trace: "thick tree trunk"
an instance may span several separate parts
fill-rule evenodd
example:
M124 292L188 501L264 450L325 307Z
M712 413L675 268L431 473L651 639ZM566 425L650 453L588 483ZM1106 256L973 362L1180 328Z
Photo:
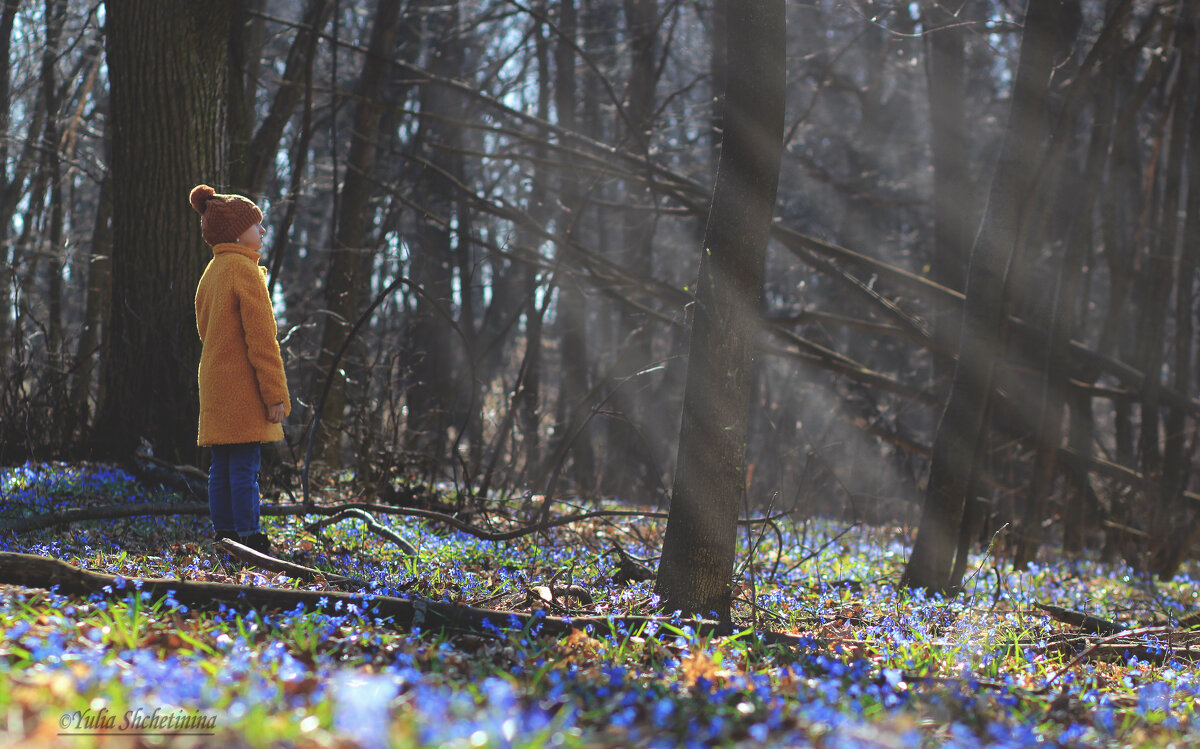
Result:
M746 486L745 451L763 268L777 189L782 144L785 85L785 3L781 0L747 0L727 6L727 52L739 64L729 67L725 111L725 133L699 271L675 481L656 587L665 609L715 616L729 624L737 522Z
M196 370L200 349L194 318L194 291L211 250L203 244L195 214L186 198L190 188L201 181L220 186L223 181L227 44L233 2L222 0L201 4L166 4L153 0L124 0L106 3L106 45L110 86L111 189L113 198L112 310L109 354L104 375L106 399L96 430L96 447L105 452L127 455L145 438L160 455L179 462L195 462L198 402Z
M949 396L934 443L928 487L917 535L904 575L904 585L941 592L955 591L961 581L954 579L956 542L994 381L996 362L1004 356L1005 282L1010 264L1024 239L1023 212L1037 169L1037 159L1046 142L1045 99L1052 66L1059 0L1029 0L1011 105L1009 127L997 166L982 228L973 247L968 273L958 359Z

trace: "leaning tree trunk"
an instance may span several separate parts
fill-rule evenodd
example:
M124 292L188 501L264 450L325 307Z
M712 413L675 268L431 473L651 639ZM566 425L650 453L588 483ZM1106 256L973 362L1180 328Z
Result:
M738 64L729 67L725 101L725 132L699 272L675 480L656 587L665 609L717 616L725 625L729 623L738 511L746 488L745 447L763 269L777 189L782 143L785 90L785 4L783 0L747 0L727 6L727 53Z
M106 453L129 454L143 439L152 444L158 455L180 462L195 461L198 400L196 369L201 349L194 318L194 290L211 251L203 244L195 214L187 200L188 189L203 181L220 187L224 177L226 58L232 1L175 4L146 0L106 2L106 48L110 90L110 116L107 126L111 147L110 174L113 199L112 301L110 343L104 374L106 398L96 429L96 447Z
M1044 113L1047 84L1051 75L1059 0L1029 0L1010 110L1010 119L983 222L971 254L957 362L948 401L935 437L928 487L918 531L903 579L906 586L944 593L957 589L961 581L954 576L957 534L974 468L976 450L982 436L995 373L995 364L1003 355L1005 312L1005 281L1011 260L1021 247L1023 209L1037 170L1037 159L1047 138Z
M288 52L283 73L270 107L257 130L247 145L240 161L234 160L232 182L252 196L262 192L284 136L285 128L304 99L311 82L313 59L323 30L328 22L333 6L332 0L307 0L300 23ZM289 169L295 170L300 166L294 156ZM294 201L296 197L294 191L289 191L289 198Z
M235 4L227 58L228 69L227 86L228 173L230 181L230 191L257 199L257 192L248 185L244 178L251 153L251 143L256 112L256 101L262 75L260 63L263 57L265 21L262 17L266 0L243 0ZM277 153L274 148L270 155ZM299 31L298 36L306 32Z

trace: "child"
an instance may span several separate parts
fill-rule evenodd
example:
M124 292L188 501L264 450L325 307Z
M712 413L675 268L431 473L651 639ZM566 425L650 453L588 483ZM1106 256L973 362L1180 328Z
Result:
M203 345L198 375L200 407L198 445L212 447L212 459L209 477L210 510L216 539L235 539L262 553L271 554L269 538L260 530L258 475L261 443L283 440L282 421L290 412L290 399L277 336L277 327L266 282L266 269L257 264L264 234L261 211L252 201L237 195L217 194L209 185L198 185L189 192L190 205L200 214L203 238L214 250L197 288L195 300L197 328Z

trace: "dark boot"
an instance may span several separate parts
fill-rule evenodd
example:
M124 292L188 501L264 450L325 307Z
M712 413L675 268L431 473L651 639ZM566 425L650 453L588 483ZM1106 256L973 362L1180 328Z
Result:
M240 542L240 538L234 531L216 531L213 537L213 541L216 542L227 539Z
M269 556L273 555L270 541L264 532L258 532L242 538L240 542L244 545L264 555Z

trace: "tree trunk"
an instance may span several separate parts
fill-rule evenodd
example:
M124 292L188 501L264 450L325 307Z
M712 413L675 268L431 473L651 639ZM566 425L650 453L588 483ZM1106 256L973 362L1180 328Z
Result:
M111 192L106 179L101 187L88 258L87 285L83 330L81 336L75 366L75 377L71 395L72 411L77 414L81 425L88 425L96 362L108 360L104 353L111 297L111 265L112 241L110 222L112 210ZM94 402L98 405L102 402L102 393L97 395Z
M584 411L589 386L585 299L579 283L570 274L564 274L558 281L556 328L560 342L562 381L560 392L559 416L555 432L557 440L570 440L571 473L576 491L586 495L591 494L596 488L596 471L593 438L594 430L587 426L573 428L577 425L585 425L590 415ZM560 127L572 131L577 131L577 87L575 42L578 24L575 0L561 0L559 4L559 40L555 47L555 106ZM571 154L565 154L560 179L561 204L556 255L569 263L574 256L572 243L577 236L584 208L578 174Z
M726 626L730 623L731 593L738 514L746 488L745 447L763 269L777 189L782 145L785 87L785 3L781 0L745 0L727 7L727 52L739 64L729 67L725 109L725 133L699 271L675 481L656 587L666 609L707 615L712 611Z
M323 29L328 22L332 6L329 0L310 0L304 16L307 28L299 31L291 48L285 73L275 100L255 135L250 154L252 161L243 180L254 195L265 185L267 168L282 141L283 131L292 111L302 99L303 105L299 131L293 140L288 161L289 181L283 210L277 212L271 232L272 240L268 255L270 262L268 289L274 295L290 246L289 240L296 217L311 149L313 132L314 60Z
M257 199L257 192L245 179L249 165L256 155L252 149L253 130L256 113L256 102L264 40L262 13L266 4L264 0L243 0L234 4L234 14L229 37L227 119L229 151L228 158L228 170L231 191ZM276 154L273 147L269 155ZM267 154L260 154L257 158L263 158Z
M1102 62L1097 80L1096 106L1090 144L1083 173L1079 179L1078 192L1082 197L1075 209L1064 255L1064 271L1070 271L1064 286L1074 286L1079 282L1093 242L1094 213L1103 183L1104 166L1109 162L1116 90L1115 59ZM1077 293L1069 290L1059 298L1051 333L1051 362L1060 362L1047 377L1061 380L1064 398L1069 409L1068 447L1078 455L1090 457L1092 453L1092 429L1094 425L1091 396L1087 393L1070 387L1065 381L1069 376L1091 384L1097 378L1093 369L1080 373L1081 366L1071 363L1067 350L1068 341L1080 332L1076 311L1080 308ZM1063 525L1064 549L1075 553L1083 550L1087 534L1099 520L1090 512L1091 488L1087 472L1068 465L1065 472Z
M42 51L41 82L47 115L43 137L44 163L49 183L50 219L46 234L45 249L49 263L46 292L48 299L47 353L52 371L61 371L64 359L63 342L63 321L64 221L65 201L60 148L57 60L60 53L60 39L66 12L65 0L46 0L44 7L45 13L46 42ZM65 401L65 392L54 393L54 402Z
M1165 490L1161 433L1161 414L1162 372L1165 356L1165 332L1171 285L1174 270L1174 220L1179 198L1179 170L1183 161L1181 144L1167 128L1179 119L1172 117L1170 121L1160 120L1147 139L1154 143L1152 159L1162 159L1156 164L1153 160L1147 165L1153 176L1160 168L1166 171L1165 185L1161 192L1151 182L1145 198L1146 202L1135 237L1134 252L1143 251L1141 270L1135 281L1133 301L1137 309L1137 327L1134 341L1135 365L1145 377L1141 391L1137 447L1141 463L1141 471L1147 482L1149 530L1157 538L1162 494ZM1148 225L1156 219L1163 230L1161 235ZM1174 108L1178 111L1177 98L1171 90L1166 97L1177 102ZM1136 567L1145 566L1145 560L1133 560Z
M525 353L515 395L524 452L525 475L535 475L541 467L540 414L542 397L543 327L542 309L536 304L536 290L539 283L537 269L525 265L520 275L522 296L525 312ZM526 212L539 231L550 218L550 170L544 166L548 160L545 140L538 140L532 147L533 163ZM539 21L536 36L536 56L538 64L538 90L537 117L548 122L555 81L550 70L551 49L544 24ZM519 245L534 248L539 241L527 228L520 228L517 234ZM539 0L538 9L544 15L547 4L546 0ZM566 33L560 26L559 33Z
M332 0L308 0L296 35L289 49L282 78L268 112L250 141L242 162L231 164L234 171L232 181L251 195L257 195L264 189L269 171L278 151L287 123L306 95L306 80L311 85L311 71L318 41L332 11ZM297 165L294 158L290 168L295 169Z
M186 199L190 188L201 181L219 186L223 180L227 41L233 9L230 1L178 5L149 0L107 2L106 43L110 88L111 187L113 199L112 311L110 349L104 376L106 399L96 430L96 447L104 452L127 456L145 438L160 456L179 462L195 462L198 403L196 368L201 348L194 320L194 290L211 251L203 243L194 212Z
M646 409L645 380L634 375L647 367L652 359L652 337L647 314L628 305L619 305L615 338L622 351L616 358L629 363L625 368L613 372L613 404L619 414L608 422L609 470L604 472L603 492L631 499L650 476L652 464L647 461L651 447L642 429ZM632 153L649 156L658 65L658 0L623 0L626 37L631 59L625 99L622 140L624 148ZM652 278L654 212L647 209L656 198L651 191L634 180L626 181L624 198L629 208L623 218L621 250L615 254L616 262L636 279Z
M383 101L391 70L390 59L394 48L401 3L388 0L380 0L360 78L357 100L331 258L326 277L324 295L328 311L317 366L318 381L324 383L334 367L334 361L346 344L349 332L365 308L374 254L366 245L375 212L371 203L375 190L373 175L377 156ZM318 404L322 428L313 436L321 454L330 465L341 465L340 430L347 401L345 372L362 365L361 346L351 349L339 361L323 403Z
M1082 170L1073 169L1054 194L1058 195L1059 215L1068 228L1064 235L1064 245L1049 306L1048 339L1040 365L1042 378L1034 387L1032 417L1036 454L1032 478L1017 541L1014 563L1023 568L1035 560L1042 542L1042 525L1059 472L1059 455L1062 444L1064 415L1070 378L1076 373L1069 355L1069 344L1076 328L1075 313L1080 301L1080 288L1087 252L1084 238L1090 236L1084 227L1090 227L1107 157L1112 115L1112 87L1107 74L1096 79L1100 90L1093 130ZM1075 518L1063 517L1064 523L1074 522Z
M1178 45L1182 57L1176 82L1177 90L1172 137L1182 152L1185 136L1189 140L1186 157L1188 182L1186 196L1184 234L1175 291L1175 343L1174 384L1177 391L1186 396L1192 393L1195 284L1200 248L1200 82L1191 79L1196 62L1195 1L1181 4L1178 33ZM1199 534L1194 512L1183 498L1190 467L1185 451L1185 416L1181 408L1172 407L1166 417L1163 494L1159 511L1157 550L1151 568L1163 580L1173 578ZM1164 237L1174 238L1175 213L1164 209ZM1192 100L1192 112L1185 112L1188 99ZM1173 187L1176 191L1181 186L1168 184L1168 194ZM1190 133L1186 128L1190 118Z
M1045 100L1052 67L1058 0L1029 0L1010 110L1010 119L982 226L971 253L958 357L948 401L935 437L927 491L918 531L903 579L905 586L939 592L952 592L961 583L953 575L958 532L993 386L996 361L1004 356L1005 282L1009 267L1023 240L1023 211L1046 139Z
M933 171L934 243L931 276L934 281L948 288L962 291L965 286L965 270L972 240L972 219L974 215L965 112L966 96L964 50L964 30L956 15L962 3L948 5L928 0L923 6L926 50L928 90L931 125L930 142ZM950 345L958 339L959 316L950 305L942 305L933 314L933 332L936 339ZM935 372L949 377L952 370L942 357L935 361Z
M17 202L12 183L8 180L7 169L11 133L10 108L7 104L0 108L0 176L0 205L10 206L5 210L0 210L0 350L6 350L9 337L11 288L14 276L14 269L9 246L9 218ZM4 0L0 10L0 102L9 102L11 61L10 53L15 16L21 0ZM1 364L4 355L0 354Z
M417 185L428 210L418 219L417 240L412 253L412 278L424 291L417 299L416 312L409 325L410 357L410 377L406 391L406 449L424 455L436 469L445 461L454 385L453 332L444 312L451 307L453 274L453 241L451 227L455 210L455 189L445 177L458 173L461 113L457 93L432 83L421 89L421 112L427 116L421 120L421 134L428 164ZM426 43L438 49L432 63L433 73L445 79L456 79L462 75L463 50L456 36L460 15L458 0L429 5Z
M1114 63L1113 72L1117 79L1118 111L1112 134L1109 174L1102 200L1100 225L1108 276L1110 280L1106 312L1096 348L1101 355L1120 355L1127 353L1129 337L1130 299L1135 271L1134 227L1140 202L1129 197L1142 195L1139 133L1135 115L1138 106L1131 102L1134 83L1129 59L1135 53L1132 49ZM1130 400L1115 399L1112 414L1116 463L1129 466L1135 465L1135 438ZM1115 498L1118 505L1124 502L1119 498Z

